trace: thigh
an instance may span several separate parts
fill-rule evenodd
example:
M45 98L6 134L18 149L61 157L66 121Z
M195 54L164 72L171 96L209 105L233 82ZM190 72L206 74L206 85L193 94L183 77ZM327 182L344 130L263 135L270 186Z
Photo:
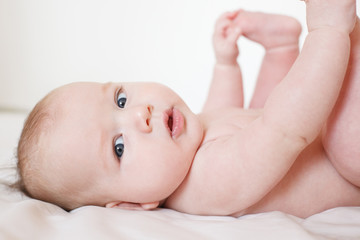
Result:
M358 20L354 31L351 36L351 52L348 69L340 95L337 103L327 123L325 133L323 136L324 147L330 159L339 172L348 180L354 184L360 187L360 24Z

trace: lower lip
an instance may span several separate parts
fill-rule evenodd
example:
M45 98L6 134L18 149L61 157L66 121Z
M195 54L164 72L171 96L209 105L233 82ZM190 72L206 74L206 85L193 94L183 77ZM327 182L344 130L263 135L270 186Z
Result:
M171 134L173 138L176 138L182 133L184 125L184 118L181 112L178 110L174 108L172 113L173 123L172 130Z
M173 108L166 111L164 117L164 123L170 133L171 137L175 139L180 136L183 130L184 126L184 118L181 112L178 110L174 108ZM170 131L170 128L168 126L168 121L170 116L171 116L173 124L172 123L172 128Z

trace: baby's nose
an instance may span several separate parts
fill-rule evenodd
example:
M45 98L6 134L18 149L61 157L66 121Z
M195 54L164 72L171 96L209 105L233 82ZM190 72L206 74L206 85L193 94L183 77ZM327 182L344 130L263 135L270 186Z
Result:
M152 112L154 108L152 105L142 105L140 106L135 106L133 110L134 115L134 122L137 128L138 129L143 132L148 133L152 131L151 121L152 113Z

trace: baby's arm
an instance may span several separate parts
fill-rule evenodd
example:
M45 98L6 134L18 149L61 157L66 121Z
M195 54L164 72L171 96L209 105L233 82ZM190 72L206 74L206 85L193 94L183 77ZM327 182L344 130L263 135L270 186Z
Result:
M309 33L306 38L301 54L288 74L271 95L265 105L263 121L268 125L283 132L289 136L296 136L301 139L306 143L312 142L318 135L323 125L327 119L337 99L344 77L346 71L350 48L350 41L349 36L355 24L356 19L355 6L355 0L307 0L307 20Z
M256 189L249 189L250 193L246 198L247 202L257 202L283 178L302 150L317 138L336 102L344 79L350 52L350 40L349 35L353 30L356 20L355 0L307 0L307 22L309 31L301 52L288 74L272 93L265 104L263 115L250 127L243 134L249 135L249 139L238 153L243 157L253 162L245 164L248 171L243 171L248 180L241 184L256 186ZM251 182L251 176L256 176L256 180ZM250 148L252 143L254 147Z
M342 84L347 66L350 46L349 35L353 28L356 20L355 7L355 0L307 0L307 15L309 32L302 50L298 58L289 73L273 92L266 102L263 115L248 126L232 135L208 143L201 154L207 155L204 161L196 161L192 168L192 177L186 180L194 183L194 187L181 189L183 198L177 209L181 210L183 206L192 207L187 212L199 214L231 214L242 210L246 214L246 209L261 200L286 174L302 150L318 136L336 101Z
M355 24L356 19L355 6L355 0L307 0L307 20L309 32L306 38L302 51L287 75L269 97L264 108L263 116L255 121L252 126L240 133L250 137L244 142L244 137L238 136L238 145L242 139L244 143L238 154L244 159L242 165L244 177L240 180L244 183L239 182L248 195L240 195L245 203L256 203L282 179L293 164L300 152L317 137L334 106L341 88L347 67L350 49L350 41L349 36ZM248 190L246 185L254 187Z
M208 96L204 106L203 111L206 111L210 109L214 109L225 106L243 107L243 93L242 76L240 68L237 62L237 58L239 53L237 45L237 41L241 33L241 28L233 27L232 23L239 11L234 12L229 12L224 14L217 20L213 37L213 42L216 59L216 63L214 67L213 77Z

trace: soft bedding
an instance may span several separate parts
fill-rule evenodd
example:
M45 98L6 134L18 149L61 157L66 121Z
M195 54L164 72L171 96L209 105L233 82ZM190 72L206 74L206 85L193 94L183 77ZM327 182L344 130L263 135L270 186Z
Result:
M28 198L17 192L11 191L2 184L0 190L0 239L360 239L360 207L345 207L332 209L312 216L306 219L299 218L279 212L271 212L240 217L198 216L180 213L169 209L157 209L153 211L130 211L89 206L83 207L70 212L65 211L55 205ZM0 182L11 181L15 175L14 165L16 160L14 154L18 137L25 117L25 113L0 112Z

